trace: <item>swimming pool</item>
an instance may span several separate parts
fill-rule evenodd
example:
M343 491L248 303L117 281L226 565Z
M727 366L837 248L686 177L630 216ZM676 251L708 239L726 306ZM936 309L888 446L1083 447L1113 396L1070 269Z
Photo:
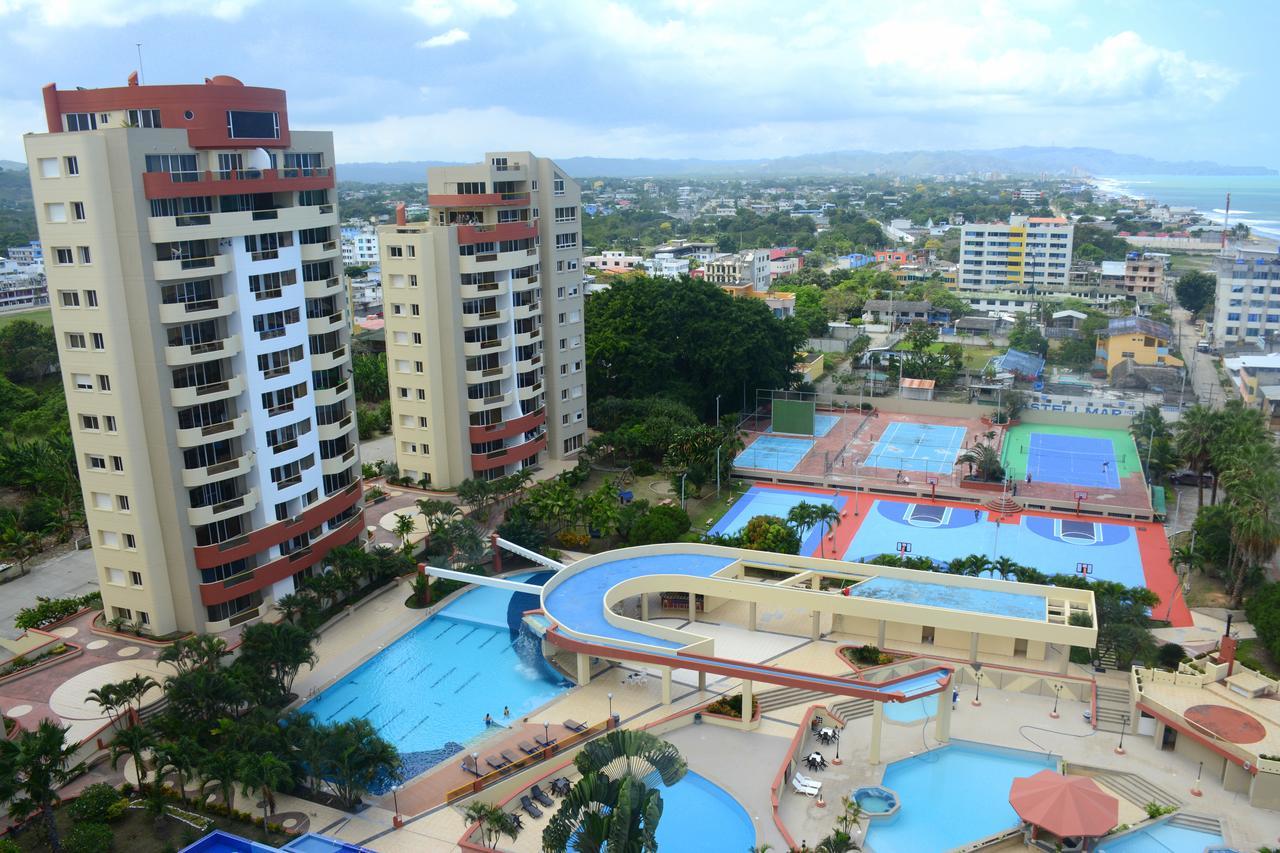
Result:
M773 515L785 519L792 508L804 502L817 505L832 505L841 510L848 501L844 496L816 493L799 490L754 486L745 492L711 530L711 534L733 535L742 531L753 518L763 515ZM802 543L800 554L810 554L816 552L821 542L821 530L817 525L801 530Z
M928 718L935 717L937 713L937 705L939 694L935 694L901 703L888 702L883 704L884 717L896 723L905 724L911 724L920 722Z
M1177 824L1176 816L1170 819L1101 843L1097 849L1100 853L1144 853L1148 851L1160 851L1164 853L1201 853L1208 848L1220 845L1224 842L1221 835Z
M1057 769L1057 758L1024 751L957 742L887 766L881 785L897 793L899 808L895 815L871 820L866 837L867 846L880 853L910 853L947 850L1017 826L1020 820L1007 800L1013 779L1031 775L1045 768Z
M516 720L559 695L569 686L543 659L537 642L519 632L522 612L539 607L536 595L483 587L468 591L301 707L325 723L364 716L400 751L407 776L418 773L461 751L466 743L486 731L485 714L501 721L505 705ZM510 577L540 584L553 573L539 571Z
M746 851L756 843L755 828L749 815L736 799L721 788L700 775L690 771L674 786L662 789L663 811L656 835L659 850L663 853L702 853L709 850L724 851Z
M881 576L869 579L851 588L848 596L896 602L1041 621L1047 619L1047 604L1044 596L951 586L946 584L886 577Z

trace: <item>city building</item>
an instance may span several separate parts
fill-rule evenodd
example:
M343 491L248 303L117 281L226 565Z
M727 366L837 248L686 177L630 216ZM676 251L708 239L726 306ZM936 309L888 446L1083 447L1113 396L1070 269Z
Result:
M0 259L0 312L10 312L27 310L47 306L49 302L46 280L42 264L19 264L11 260Z
M383 295L380 269L375 266L357 277L347 277L349 295L349 299L354 317L361 318L383 313Z
M1129 252L1124 263L1124 274L1123 287L1126 292L1132 295L1162 295L1165 287L1165 264L1162 256L1154 253Z
M399 222L379 229L388 369L397 460L402 475L447 488L469 478L493 479L545 461L574 457L585 442L587 401L580 233L580 188L553 161L523 152L488 153L481 164L428 169L429 222Z
M669 255L676 259L686 259L706 263L713 260L721 255L715 243L680 240L673 241L656 247L652 250L654 256Z
M705 263L703 270L703 278L718 285L732 287L750 286L753 290L761 292L768 290L771 282L770 256L768 249L754 249L723 256Z
M6 252L8 259L19 265L43 264L43 254L41 242L35 239L24 246L9 247Z
M1213 270L1217 278L1214 304L1212 341L1215 348L1238 348L1245 345L1265 347L1280 335L1280 254L1273 252L1237 250L1213 258Z
M1067 283L1072 254L1073 226L1061 218L1046 218L1012 215L1008 223L965 224L962 228L959 283L960 290L1018 290L1033 286L1039 289Z
M890 323L895 327L918 322L936 325L947 325L951 320L951 311L944 309L935 309L930 301L891 300L873 299L866 302L863 307L863 322L874 323Z
M1222 362L1225 371L1234 383L1239 394L1246 406L1261 409L1273 420L1279 413L1276 408L1280 405L1280 353L1270 353L1263 355L1246 355L1224 358Z
M369 266L376 265L379 261L379 255L377 229L371 225L343 226L340 231L342 258L345 266Z
M597 255L582 257L583 266L596 268L602 271L611 272L624 272L642 265L644 259L638 255L629 255L621 251L604 251Z
M43 89L48 132L24 136L41 241L47 250L53 320L104 612L153 634L221 631L257 617L319 567L331 548L358 540L364 527L349 347L350 323L340 271L331 133L291 129L284 92L217 76L197 85L140 86L134 73L124 87L62 91L51 84Z
M1118 366L1127 360L1138 366L1183 367L1183 361L1170 353L1171 331L1169 325L1141 317L1127 317L1111 320L1105 330L1099 332L1094 369L1099 372L1105 371L1109 378Z
M648 276L655 277L677 279L690 273L690 260L686 258L677 258L669 253L658 253L652 258L643 260L643 266Z

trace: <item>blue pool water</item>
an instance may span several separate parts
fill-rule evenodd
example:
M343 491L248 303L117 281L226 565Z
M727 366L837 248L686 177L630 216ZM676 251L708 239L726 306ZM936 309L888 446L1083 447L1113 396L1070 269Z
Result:
M746 810L728 793L702 776L688 771L681 781L670 788L662 789L663 811L657 834L658 849L664 853L704 853L709 850L738 852L747 850L756 843L754 826Z
M1029 752L954 742L948 746L887 765L881 785L897 792L900 810L889 818L872 820L866 838L868 846L879 853L911 853L948 850L1018 825L1019 818L1008 802L1008 792L1014 779L1031 775L1045 768L1057 769L1057 759Z
M826 495L809 492L753 486L737 500L733 507L717 522L710 532L714 534L731 535L740 533L754 517L765 515L772 515L785 519L792 508L803 502L818 505L832 505L841 510L848 502L844 496ZM802 541L801 554L817 553L820 545L822 533L820 527L814 526L801 531Z
M814 441L808 439L790 438L768 434L763 434L736 456L734 462L735 467L785 471L792 471L814 445Z
M1047 619L1046 599L1041 596L976 589L960 588L938 583L882 577L876 577L854 586L850 591L850 596L928 606L1041 621Z
M464 744L486 731L485 713L502 722L503 707L508 705L515 720L560 695L569 685L545 662L535 642L519 633L521 613L539 606L535 595L482 587L467 592L304 705L302 709L327 722L364 717L401 752L408 776L421 772L463 749ZM541 584L552 573L540 572L512 577Z
M937 694L901 703L884 703L884 716L888 719L898 723L906 724L920 722L937 714L938 693Z
M991 558L1006 557L1044 572L1071 574L1080 561L1094 564L1093 579L1114 581L1130 586L1146 586L1135 529L1123 525L1022 515L1016 524L996 524L985 511L954 509L939 521L935 516L927 521L913 517L913 504L877 499L865 515L843 559L857 561L897 551L897 541L910 541L913 556L926 556L943 563L970 554L984 554Z
M1101 853L1146 853L1150 851L1158 851L1162 853L1202 853L1206 848L1222 844L1223 840L1221 836L1215 833L1200 831L1186 827L1173 825L1165 821L1103 843L1096 849Z
M814 434L819 437L827 435L840 421L840 416L834 415L815 414L814 419ZM774 433L772 425L764 432L769 433Z

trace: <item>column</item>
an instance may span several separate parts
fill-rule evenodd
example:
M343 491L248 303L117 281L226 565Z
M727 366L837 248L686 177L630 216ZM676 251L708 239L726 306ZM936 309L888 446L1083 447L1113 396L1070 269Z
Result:
M811 615L812 624L811 631L811 639L814 641L819 641L821 634L821 613L817 610L812 610Z
M977 662L978 658L978 654L979 634L976 632L970 632L970 645L969 654L971 662Z
M640 619L647 622L649 619L649 593L643 593L640 597Z
M955 677L953 673L952 679L948 683L948 688L937 695L937 714L935 720L935 739L941 743L947 743L950 739L950 725L952 713L952 702L951 692L953 688Z
M884 648L886 642L887 624L885 620L879 620L877 630L877 646L880 648Z
M883 709L883 702L873 701L873 716L869 749L869 763L874 766L880 764L880 758L881 740L884 714Z
M692 623L697 623L696 598L696 594L691 591L688 594L689 622Z
M1070 645L1064 645L1061 650L1062 653L1059 665L1059 673L1064 675L1068 673L1070 661L1070 654L1073 647Z
M706 685L706 672L700 670L698 673L698 688L699 692L705 692L707 688Z
M748 604L748 610L747 627L749 631L757 631L757 602L751 600Z
M585 686L590 683L591 675L590 656L584 653L576 653L577 678L578 686Z
M672 669L669 667L663 667L661 671L662 701L665 706L671 704L672 680Z
M815 574L811 579L811 588L814 590L820 590L821 586L821 576Z
M744 680L742 683L742 711L741 728L745 730L749 729L752 715L753 697L753 684L752 680Z

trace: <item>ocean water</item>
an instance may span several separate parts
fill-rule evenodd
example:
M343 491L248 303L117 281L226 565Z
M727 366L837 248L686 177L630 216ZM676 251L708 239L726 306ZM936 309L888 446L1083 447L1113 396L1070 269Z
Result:
M1141 175L1137 176L1111 176L1094 179L1100 189L1145 199L1152 199L1171 206L1192 207L1218 225L1222 224L1226 194L1231 193L1230 224L1245 223L1260 236L1280 239L1280 175L1240 176L1175 176Z

